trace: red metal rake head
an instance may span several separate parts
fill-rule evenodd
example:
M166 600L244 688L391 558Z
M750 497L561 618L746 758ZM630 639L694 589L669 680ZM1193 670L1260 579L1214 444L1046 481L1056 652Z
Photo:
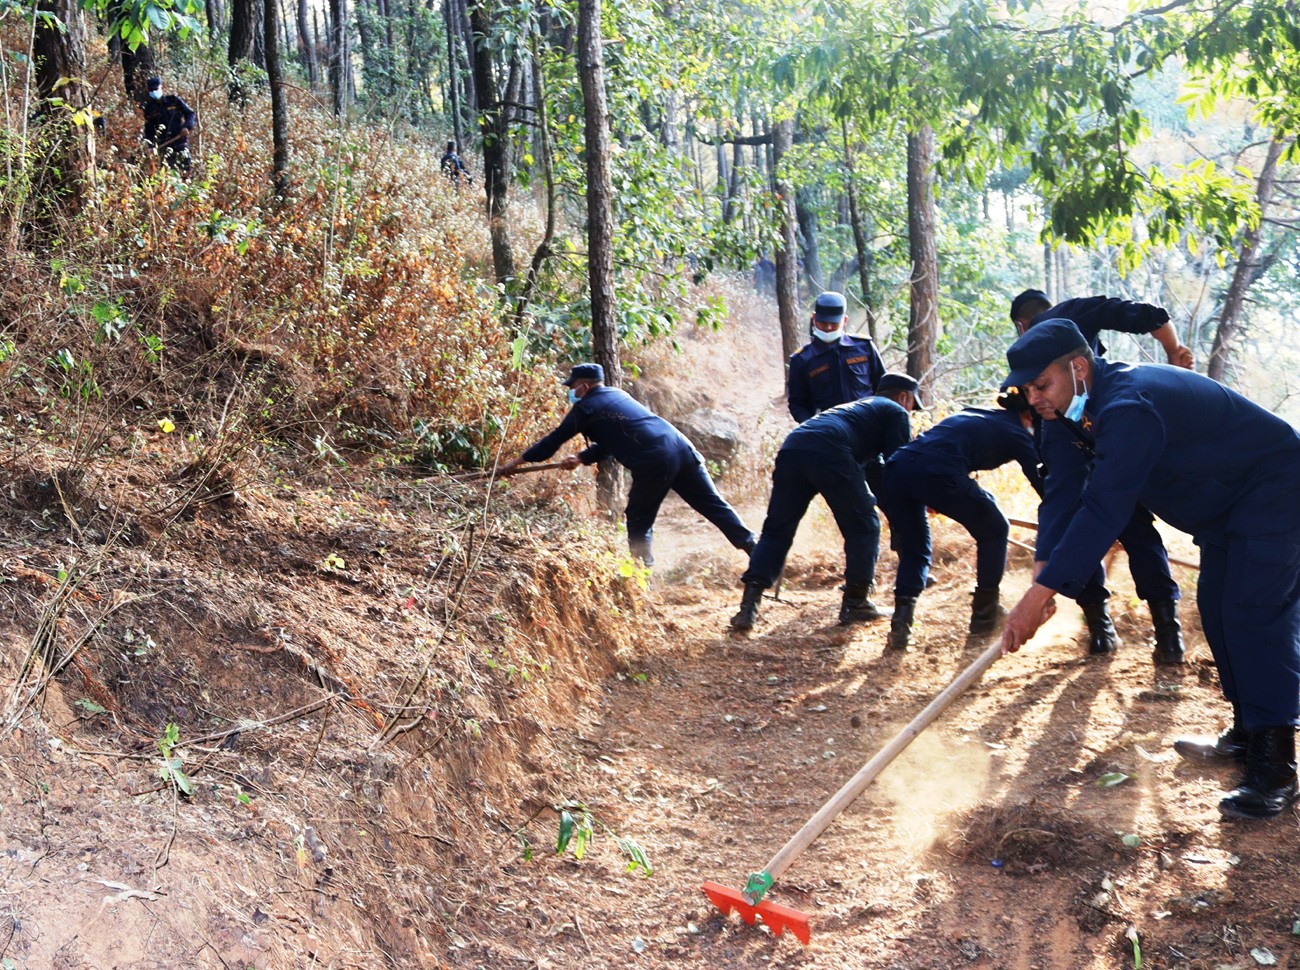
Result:
M779 937L787 929L806 946L810 940L809 917L793 908L761 900L756 906L748 903L741 892L711 881L703 884L701 888L715 907L726 916L735 910L748 925L753 926L757 918L770 928L774 936Z

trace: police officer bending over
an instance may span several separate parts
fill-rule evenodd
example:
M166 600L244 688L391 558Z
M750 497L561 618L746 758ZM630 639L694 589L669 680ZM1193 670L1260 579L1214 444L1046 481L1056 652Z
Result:
M739 612L731 620L731 628L742 631L753 628L763 591L772 586L780 575L799 524L813 497L819 494L825 499L844 538L845 563L843 597L838 622L846 624L877 619L883 616L869 599L878 552L879 524L874 498L864 478L864 465L880 462L910 440L910 411L919 406L917 381L903 374L888 374L881 377L877 396L834 407L806 421L788 434L778 453L772 475L773 484L762 532L742 580L745 585Z
M1193 372L1161 365L1134 365L1097 360L1076 325L1063 319L1037 323L1007 351L1010 373L1003 386L1023 386L1031 405L1046 422L1070 420L1095 443L1088 474L1073 482L1074 500L1059 522L1061 538L1045 561L1036 562L1036 581L1008 616L1002 642L1007 650L1018 650L1051 614L1054 595L1079 596L1098 562L1140 504L1194 538L1202 553L1196 602L1225 696L1233 708L1233 726L1216 739L1179 738L1174 747L1186 757L1245 761L1243 782L1219 803L1223 815L1255 819L1278 815L1296 799L1295 727L1300 720L1300 503L1294 502L1294 483L1300 479L1300 437L1288 423L1220 384Z
M1104 330L1134 334L1148 333L1160 343L1170 364L1191 368L1191 350L1179 343L1166 310L1160 307L1099 296L1071 299L1052 307L1044 292L1026 289L1012 301L1010 314L1019 334L1045 319L1066 319L1074 322L1097 357L1105 352L1098 335ZM1125 550L1138 597L1147 602L1154 628L1153 660L1158 664L1181 664L1185 657L1177 611L1180 590L1170 571L1167 553L1149 510L1139 505L1118 539ZM1069 501L1071 483L1087 473L1086 445L1059 423L1044 425L1037 437L1045 473L1044 504L1050 507L1061 501ZM1089 628L1089 651L1092 655L1112 653L1120 643L1107 609L1104 567L1099 564L1094 579L1077 599ZM1046 559L1060 536L1042 527L1041 520L1036 542L1038 559Z
M872 396L885 369L880 354L869 337L849 335L844 330L847 309L845 299L840 293L828 291L820 294L815 302L810 327L814 339L790 357L788 369L787 396L789 412L795 420L802 423L818 412L845 403Z
M718 528L735 548L749 552L757 540L732 508L718 493L703 464L703 460L689 440L670 423L654 414L622 390L605 386L603 366L592 362L575 365L565 383L573 406L557 428L498 470L500 475L508 475L525 462L545 461L570 439L581 433L592 443L581 452L562 459L567 470L613 458L629 470L632 480L625 513L630 551L647 566L654 565L651 544L653 526L660 507L670 489Z
M163 93L161 77L154 76L147 80L147 97L141 104L144 115L143 140L156 149L165 163L174 169L188 173L191 167L191 159L188 147L188 138L197 124L197 115L178 95Z
M917 599L925 588L932 550L927 507L960 522L977 542L977 577L968 632L975 635L992 633L1005 612L1000 608L999 587L1005 569L1009 524L993 497L970 477L972 471L993 469L1015 460L1035 489L1041 493L1037 454L1031 433L1032 418L1021 394L1004 394L1005 409L967 408L945 419L899 450L886 462L880 501L891 527L891 546L898 554L893 615L885 649L906 650Z

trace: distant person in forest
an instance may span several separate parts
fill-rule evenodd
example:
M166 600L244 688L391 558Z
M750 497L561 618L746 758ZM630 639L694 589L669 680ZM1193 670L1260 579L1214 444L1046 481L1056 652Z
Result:
M161 78L156 76L148 79L146 97L141 104L144 115L143 141L157 150L163 161L173 169L188 174L191 168L191 157L188 146L188 138L197 126L197 115L178 95L163 93Z
M1072 299L1053 305L1044 292L1030 288L1013 298L1009 314L1019 334L1048 319L1068 319L1079 329L1095 356L1104 356L1105 349L1098 336L1103 331L1152 335L1162 346L1169 364L1190 369L1193 363L1191 351L1179 342L1166 310L1161 307L1100 296ZM1179 587L1173 579L1163 541L1148 510L1138 505L1118 540L1126 552L1138 597L1147 602L1153 624L1154 639L1153 660L1157 665L1176 665L1185 662L1178 612ZM1088 456L1070 422L1042 422L1037 440L1045 474L1041 520L1060 520L1055 513L1076 480L1086 476ZM1108 610L1104 568L1099 568L1094 580L1077 599L1089 629L1089 654L1111 654L1120 643ZM1036 558L1045 561L1060 536L1040 526L1036 544Z
M875 497L867 483L869 465L879 465L910 439L910 412L920 406L918 383L907 375L890 373L881 377L877 395L830 408L802 423L787 435L778 453L772 474L772 487L762 532L742 580L744 587L739 612L729 621L733 630L746 631L754 626L763 592L775 584L782 571L800 523L812 499L820 494L828 505L843 537L845 562L839 623L848 624L878 619L883 615L869 599L878 553L880 529Z
M572 407L559 426L516 458L499 467L499 475L510 475L524 463L546 461L566 442L580 433L591 442L583 451L562 459L563 468L570 469L612 458L629 470L632 480L625 512L630 551L647 566L653 565L652 532L661 504L671 490L720 530L734 547L750 553L757 539L718 492L697 450L682 433L621 390L604 385L604 367L593 362L574 365L566 382Z
M770 297L776 294L776 265L765 253L756 261L753 271L754 286L756 295Z
M440 169L444 176L448 178L458 190L463 176L466 183L472 185L473 180L457 150L456 141L447 141L446 150L440 160Z
M790 357L787 381L787 401L790 414L798 422L804 422L819 412L839 405L871 396L877 390L877 383L886 371L880 354L870 337L846 334L845 329L847 307L844 295L828 290L817 297L810 321L811 341Z
M976 541L976 585L973 593L969 632L975 636L992 633L1006 612L1000 606L999 592L1006 565L1009 523L994 498L971 477L971 472L994 469L1014 460L1037 492L1042 490L1032 432L1034 418L1022 394L1005 392L999 399L1000 409L968 407L946 418L895 452L885 465L880 500L890 524L891 546L898 554L893 613L886 650L907 650L918 596L926 589L932 549L928 515L929 509L959 522Z

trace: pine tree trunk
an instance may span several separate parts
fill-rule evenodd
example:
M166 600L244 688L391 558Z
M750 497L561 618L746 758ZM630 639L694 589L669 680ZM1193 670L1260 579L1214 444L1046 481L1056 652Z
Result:
M935 134L927 124L908 134L908 200L909 252L911 267L907 373L919 381L927 397L932 383L938 332L938 276L933 164L935 147Z
M774 125L771 130L772 152L773 191L778 207L778 221L782 240L775 253L776 273L776 292L784 358L788 368L788 360L806 341L798 316L797 245L796 237L793 187L781 172L782 161L793 145L793 119L787 119Z
M45 130L50 137L40 140L40 151L48 160L47 174L58 200L57 207L65 212L81 209L85 197L84 182L90 163L87 135L89 125L74 124L73 114L88 106L88 93L86 83L86 29L81 7L75 0L40 0L37 10L50 16L37 18L33 35L33 51L36 62L35 76L37 97L45 113ZM58 106L51 104L55 98L64 103Z
M855 180L854 158L848 132L847 119L842 119L841 125L844 151L849 214L858 266L859 281L862 301L865 308L869 333L873 342L877 342L876 321L872 300L871 272L873 264L873 253L867 241L864 223L858 202Z
M253 0L232 0L230 33L228 43L228 96L231 103L243 107L247 107L248 95L240 63L249 60L253 52L254 40L258 27L257 12Z
M511 62L504 98L498 95L492 52L485 42L493 36L491 15L484 0L471 6L470 18L477 44L469 51L479 106L479 120L482 134L484 166L483 181L486 194L495 281L509 287L515 279L516 271L509 226L509 191L512 167L512 140L510 136L510 112L507 106L515 100L519 89L520 66L517 57Z
M316 58L316 52L308 22L308 0L297 0L297 22L299 37L299 57L307 72L310 88L314 91L317 87L319 82Z
M329 0L330 26L329 61L329 69L333 100L333 109L336 116L341 117L346 108L350 83L350 70L347 46L347 0Z
M273 153L272 160L272 179L276 196L281 199L286 198L289 187L287 129L288 125L286 103L283 90L283 76L278 37L278 0L263 0L264 12L263 34L265 43L265 57L272 112Z

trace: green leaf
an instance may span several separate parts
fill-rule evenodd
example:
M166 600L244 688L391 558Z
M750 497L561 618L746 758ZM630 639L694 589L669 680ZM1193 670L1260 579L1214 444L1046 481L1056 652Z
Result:
M1096 783L1097 787L1107 788L1116 786L1130 779L1130 775L1120 772L1112 772L1099 777Z
M1121 840L1124 845L1132 848L1136 848L1140 846L1141 842L1140 836L1133 834L1127 834L1123 836Z
M566 810L562 810L560 814L559 829L556 846L556 854L562 854L568 846L574 835L575 821L573 815Z
M108 712L106 708L91 700L83 697L74 702L74 706L78 707L93 715L105 713Z

